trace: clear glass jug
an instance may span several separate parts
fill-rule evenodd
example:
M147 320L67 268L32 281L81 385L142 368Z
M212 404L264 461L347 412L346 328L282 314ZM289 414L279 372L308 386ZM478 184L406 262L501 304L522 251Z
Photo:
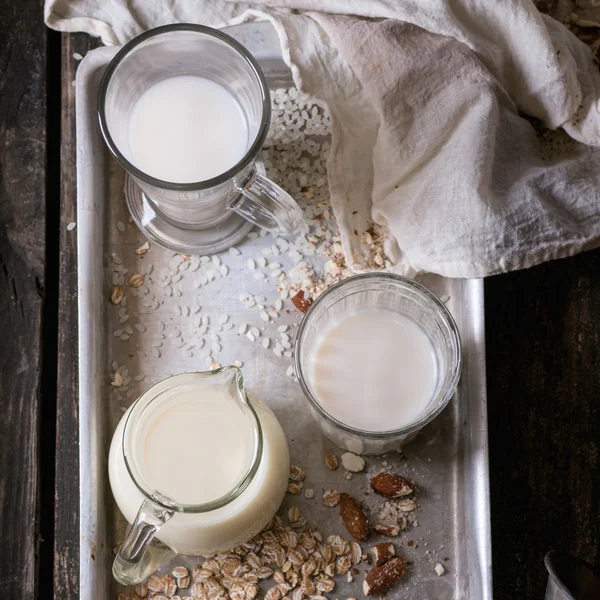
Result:
M290 233L298 228L302 220L301 210L289 194L257 171L255 162L267 136L271 114L270 93L264 76L256 60L241 44L221 31L200 25L176 24L156 28L137 37L124 46L111 61L101 82L98 109L101 130L109 149L127 173L125 188L127 202L134 221L151 240L179 252L192 253L212 253L221 251L242 239L254 225ZM179 183L162 181L136 167L128 143L130 116L136 102L149 87L165 79L179 75L199 76L214 81L231 93L242 109L248 127L248 144L246 153L240 161L225 172L211 179L192 183Z
M255 397L248 398L244 388L241 371L235 367L224 367L215 371L176 375L158 383L140 397L124 415L114 434L109 454L109 476L112 491L120 510L131 525L114 561L113 575L123 585L136 585L177 554L206 555L226 551L249 540L264 528L278 510L286 491L289 471L289 452L284 432L272 411ZM244 438L251 439L251 449L245 457L224 446L210 447L210 456L193 457L194 464L199 463L188 476L207 481L207 459L219 470L231 468L232 460L237 463L243 458L243 473L229 490L198 504L189 504L189 498L173 497L153 484L152 468L156 466L148 463L153 454L147 450L151 434L159 420L183 402L189 402L190 394L200 402L210 402L198 431L198 437L210 431L211 437L218 436L227 425L215 417L214 409L227 408L226 422L235 413L236 424L242 424ZM200 446L200 438L193 438L195 448ZM169 466L166 461L161 468Z

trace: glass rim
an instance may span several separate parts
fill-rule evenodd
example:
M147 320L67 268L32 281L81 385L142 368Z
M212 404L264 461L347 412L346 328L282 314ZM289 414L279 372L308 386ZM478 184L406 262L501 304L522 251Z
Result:
M213 511L230 503L238 497L250 484L257 472L262 459L263 449L263 432L258 416L244 389L242 371L234 366L226 366L212 371L198 372L189 372L172 375L156 383L136 399L132 406L125 423L122 436L122 453L127 470L133 482L140 492L150 501L170 511L195 514ZM157 492L149 485L140 469L134 464L135 460L128 458L127 453L133 441L130 437L135 437L135 431L131 432L131 426L130 421L136 410L143 410L156 401L166 392L174 388L171 386L167 389L157 393L156 387L166 382L177 384L174 380L191 375L196 375L207 378L234 370L235 374L237 387L240 392L239 400L249 409L253 419L252 425L256 436L256 440L253 457L250 465L238 483L228 492L215 500L199 504L189 504L181 503Z
M381 441L410 434L418 431L440 414L447 405L455 392L461 375L462 367L462 360L461 337L454 318L446 306L429 290L421 284L406 277L390 273L364 273L350 277L335 284L320 295L313 303L305 314L299 327L294 346L294 364L296 375L302 390L309 403L323 419L338 429L349 434L371 440ZM409 288L433 304L449 329L452 340L455 344L456 354L454 362L451 366L452 372L452 378L448 385L440 390L430 401L432 410L427 411L416 421L402 428L382 431L364 430L350 426L340 421L327 412L313 395L308 387L304 374L301 358L302 342L311 314L326 298L339 289L360 281L369 282L391 282Z
M232 37L219 30L207 26L188 23L178 23L154 28L139 35L124 45L111 60L101 80L98 99L98 115L101 132L110 151L123 168L136 178L155 187L173 191L198 191L212 188L230 180L243 170L256 158L266 139L271 119L271 102L270 93L266 79L255 57L240 43ZM153 177L132 164L120 151L110 132L106 118L106 95L113 76L119 66L135 48L154 37L178 31L192 32L218 39L233 48L250 66L255 75L263 96L262 113L259 129L255 138L243 157L234 165L226 171L215 177L197 182L182 183L170 182Z

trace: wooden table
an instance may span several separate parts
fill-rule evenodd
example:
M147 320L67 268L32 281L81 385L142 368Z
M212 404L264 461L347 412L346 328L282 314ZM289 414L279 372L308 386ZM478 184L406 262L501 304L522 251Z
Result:
M62 36L43 27L40 2L0 0L0 287L0 311L3 341L0 353L0 594L3 598L78 598L78 421L76 329L76 237L66 231L66 225L75 219L76 192L73 78L77 64L73 52L84 54L98 43L81 34ZM546 576L542 558L549 548L560 548L593 562L600 560L600 254L598 250L524 271L488 279L485 286L494 576L494 597L499 600L543 598Z

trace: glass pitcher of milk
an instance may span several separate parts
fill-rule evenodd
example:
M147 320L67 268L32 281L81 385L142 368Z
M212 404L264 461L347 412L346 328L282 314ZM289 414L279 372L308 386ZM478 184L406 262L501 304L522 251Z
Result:
M226 551L249 540L263 529L278 510L286 491L289 471L289 451L284 432L271 410L257 398L246 394L240 369L229 366L210 372L175 375L158 383L140 397L123 416L114 433L109 454L109 475L112 492L119 508L131 527L114 561L113 575L123 585L136 585L177 554L206 555Z
M271 113L270 93L264 76L256 60L241 44L221 31L199 25L177 24L152 29L125 45L111 61L101 83L98 107L100 126L108 147L127 173L125 188L126 199L134 221L150 239L176 251L190 253L212 253L221 251L245 237L253 225L289 233L297 230L302 220L302 211L289 194L258 172L255 163L268 133Z

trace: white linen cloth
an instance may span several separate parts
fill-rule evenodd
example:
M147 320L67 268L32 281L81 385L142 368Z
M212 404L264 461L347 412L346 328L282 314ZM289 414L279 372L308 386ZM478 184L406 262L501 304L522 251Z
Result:
M539 13L529 0L267 0L250 5L222 0L45 0L46 24L61 31L84 31L101 38L105 44L122 44L148 28L175 22L192 22L218 26L235 19L269 18L278 30L285 59L291 65L297 87L326 101L332 117L333 135L328 174L332 202L349 264L358 271L369 267L372 259L360 233L368 229L370 217L384 229L391 271L408 274L424 270L451 277L479 277L529 266L600 246L600 154L593 146L600 146L600 73L590 50L559 22ZM536 130L520 113L537 118L549 129L563 128L570 138Z

